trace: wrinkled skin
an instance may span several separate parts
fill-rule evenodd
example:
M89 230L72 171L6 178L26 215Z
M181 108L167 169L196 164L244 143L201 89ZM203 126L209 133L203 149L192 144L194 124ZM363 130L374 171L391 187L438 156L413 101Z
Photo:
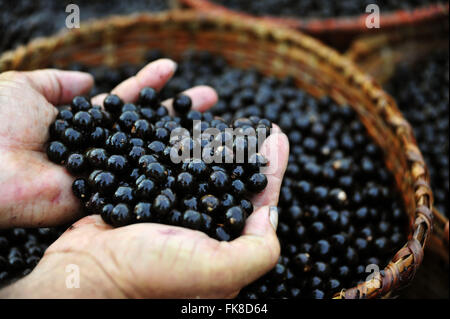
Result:
M274 133L264 143L262 153L268 158L272 173L268 177L268 185L264 191L253 199L255 210L248 219L242 236L230 242L220 242L210 238L204 233L183 228L152 223L131 225L115 229L104 223L98 215L87 216L78 221L47 249L46 253L32 273L14 284L0 291L0 297L33 298L47 297L66 298L103 298L107 297L160 298L224 298L236 296L240 289L268 271L276 264L280 251L280 247L275 231L278 217L276 209L282 178L286 167L289 148L287 137L275 127ZM30 72L7 72L0 75L0 228L52 226L77 219L81 216L79 204L71 192L72 176L62 167L49 162L44 151L44 145L48 138L48 127L55 119L57 112L53 105L68 103L73 97L87 92L93 84L92 78L85 73L50 70L41 70ZM170 60L162 59L149 64L135 76L123 82L112 91L127 102L135 101L141 88L148 85L160 90L175 72L176 64ZM215 91L208 87L202 86L185 91L193 99L193 108L202 111L214 105L218 99ZM73 264L79 272L79 289L66 289L66 280ZM105 94L93 98L93 104L102 104ZM163 102L171 110L171 100Z

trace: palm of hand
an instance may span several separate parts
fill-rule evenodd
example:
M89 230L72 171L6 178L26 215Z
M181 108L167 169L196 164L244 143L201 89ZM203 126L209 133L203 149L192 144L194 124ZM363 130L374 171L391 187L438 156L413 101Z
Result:
M30 77L22 73L7 72L0 76L0 161L2 169L0 171L0 226L27 226L54 225L71 220L77 210L78 203L71 193L72 178L63 167L55 165L48 160L44 150L44 145L48 138L48 127L56 115L57 111L49 101L53 103L61 103L68 102L73 94L81 94L87 91L92 83L87 76L83 80L87 83L75 83L71 90L63 90L58 97L51 91L46 91L47 98L43 95L39 86L39 79L45 76L42 72L36 72L37 76ZM57 81L55 77L48 77L48 81ZM66 80L70 81L73 76L67 75Z
M252 201L256 208L248 219L242 236L231 242L220 242L209 237L204 233L178 227L159 224L137 224L114 229L104 223L99 216L89 216L76 223L56 242L48 249L47 254L61 254L74 253L92 259L94 264L99 266L97 270L112 281L122 296L138 298L195 298L200 297L219 298L234 297L242 287L255 280L274 266L278 259L280 247L273 227L269 221L269 205L276 205L284 167L275 169L274 174L268 177L269 181L268 187ZM276 134L269 137L263 148L263 153L267 154L269 144L287 146L287 140L284 135Z

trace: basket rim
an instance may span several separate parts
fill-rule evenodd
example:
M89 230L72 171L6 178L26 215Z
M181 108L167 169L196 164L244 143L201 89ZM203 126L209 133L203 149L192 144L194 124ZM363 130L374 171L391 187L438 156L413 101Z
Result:
M267 21L284 26L293 28L297 28L305 32L318 35L323 33L334 32L360 32L370 30L364 25L368 14L366 13L355 16L349 16L318 18L314 17L306 18L288 16L284 17L268 15L257 16L240 10L235 10L208 0L178 0L183 4L196 10L205 11L213 11L238 15L246 18L250 18ZM384 28L393 28L405 25L410 25L422 23L449 15L449 1L445 3L438 3L412 9L413 10L396 10L380 14L380 25Z
M347 57L357 64L364 62L367 58L369 52L371 56L375 54L379 55L381 51L386 49L387 46L394 45L403 44L408 41L417 42L416 34L409 32L405 33L399 32L394 32L387 34L382 34L367 36L369 35L362 36L356 39L344 54ZM449 217L435 207L433 207L433 211L435 226L432 236L436 237L442 243L438 243L447 251L443 252L447 255L447 261L449 253L448 249L449 241L448 233ZM449 53L450 51L448 41L441 41L446 45L441 49ZM448 38L448 23L444 31Z
M81 36L95 32L104 32L112 27L122 28L138 25L142 23L157 23L170 21L171 23L200 22L214 23L221 26L228 25L242 32L250 30L256 34L267 34L291 41L304 50L315 54L335 69L343 69L342 73L354 74L353 79L358 87L373 91L371 97L375 95L380 104L393 117L389 120L382 118L395 132L403 153L411 164L407 168L413 178L412 184L417 184L417 189L413 190L415 207L414 225L410 225L410 238L404 246L394 255L395 263L391 261L384 271L387 275L379 281L380 287L373 289L368 285L373 285L373 280L366 281L355 287L343 290L334 297L337 298L373 298L385 295L412 279L423 258L423 251L433 227L432 222L433 216L429 211L432 207L432 194L429 184L428 171L418 148L411 129L407 121L403 118L392 97L381 89L380 85L362 71L350 60L336 51L310 36L289 28L273 28L273 24L262 21L243 20L236 16L214 14L190 10L176 10L159 13L146 13L108 17L84 23L80 29L60 32L53 36L36 39L27 44L0 56L0 72L15 68L23 60L38 52L49 52L67 44L66 36L75 36L78 40ZM402 270L401 279L396 275Z

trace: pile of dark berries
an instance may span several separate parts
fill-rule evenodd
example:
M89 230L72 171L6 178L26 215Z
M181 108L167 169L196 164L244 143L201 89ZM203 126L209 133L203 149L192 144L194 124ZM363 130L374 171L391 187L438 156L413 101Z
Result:
M267 179L260 169L267 164L266 158L257 152L259 131L266 137L270 134L271 122L257 116L237 119L230 126L222 119L209 112L202 113L191 109L191 98L181 93L174 98L173 107L177 115L170 116L166 107L161 104L158 93L153 89L148 87L141 90L137 104L125 103L116 95L108 95L103 102L104 110L99 106L92 106L86 97L75 97L70 105L61 107L55 121L50 127L50 140L47 150L48 159L65 166L69 172L78 177L72 187L74 193L83 203L88 214L100 214L105 222L117 227L142 222L154 222L185 227L202 231L219 240L232 240L241 234L247 217L254 210L250 200L251 196L264 190L267 185ZM218 135L207 136L209 128L216 128ZM194 150L197 146L201 155L196 158ZM180 129L188 129L189 135L183 135ZM193 132L194 128L199 131L198 138ZM183 152L184 158L178 157Z
M201 52L187 53L179 63L177 73L160 94L162 98L171 97L195 85L207 84L216 88L220 98L216 106L211 109L212 113L220 116L228 123L232 123L235 118L255 116L266 118L279 125L289 138L291 153L281 192L279 207L280 213L278 230L282 251L279 263L272 271L244 289L238 297L245 298L328 298L341 289L351 287L367 277L366 266L372 263L378 264L382 270L405 241L408 224L402 203L391 176L385 167L381 150L372 142L353 111L348 107L338 106L327 98L315 99L296 87L290 79L279 79L263 76L253 70L243 70L230 67L222 58ZM97 80L93 94L104 91L108 92L120 81L137 72L142 65L124 65L117 69L101 67L92 68L73 64L70 68L83 70L93 73ZM148 54L150 60L162 57L156 50Z
M90 19L99 18L116 14L129 14L135 12L141 12L148 11L155 12L169 9L169 0L152 0L148 1L136 0L130 0L126 1L118 0L111 0L107 1L97 0L79 0L75 2L68 0L5 0L0 2L0 30L2 30L0 38L0 52L13 49L19 45L24 44L37 37L45 36L49 36L66 27L66 18L70 15L66 11L67 5L75 3L80 8L80 20L83 22Z
M349 107L337 105L326 97L315 102L303 94L295 94L288 105L297 104L301 107L281 115L278 122L289 135L291 146L289 162L280 195L280 217L278 235L282 243L281 257L275 269L245 289L240 296L246 298L274 297L279 298L329 298L344 288L353 287L371 273L365 268L373 263L382 270L405 241L407 224L399 194L393 189L394 182L384 165L382 152L369 138L364 127Z
M173 80L168 83L165 92L170 96L193 85L208 84L216 88L221 99L211 111L230 122L236 118L256 116L264 117L279 125L289 138L290 146L289 161L280 194L278 235L282 246L281 257L276 267L269 273L242 291L239 297L246 298L329 298L344 288L349 288L366 279L370 272L366 272L366 267L372 263L383 269L405 241L408 228L407 216L392 176L386 168L382 151L371 139L353 109L347 106L339 106L327 97L317 99L298 89L290 78L280 80L264 76L252 70L242 70L229 67L223 59L204 53L186 55Z
M254 15L263 16L267 15L276 16L316 17L320 18L324 18L346 16L358 16L366 13L366 7L370 4L375 4L379 6L381 13L399 10L410 10L438 3L443 3L443 0L410 0L406 1L390 0L332 0L270 0L252 1L230 0L210 0L214 2L235 10L244 11Z
M387 88L396 99L399 107L406 118L412 125L419 147L423 154L431 177L431 184L435 200L435 206L443 213L448 216L449 212L448 196L449 192L449 52L436 52L412 67L404 65L400 66Z
M59 227L57 228L42 228L32 229L16 228L8 230L0 230L0 287L16 279L26 275L34 268L41 258L49 245L57 238L61 235L65 228Z

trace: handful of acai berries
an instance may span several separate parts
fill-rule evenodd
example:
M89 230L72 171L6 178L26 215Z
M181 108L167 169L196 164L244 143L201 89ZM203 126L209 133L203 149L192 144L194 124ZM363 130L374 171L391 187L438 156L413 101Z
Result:
M180 226L202 231L211 237L223 241L229 241L239 236L244 228L247 216L253 212L251 197L263 191L268 183L264 170L267 165L267 159L258 152L261 144L269 134L272 125L270 121L256 117L236 119L230 124L208 112L202 113L191 108L192 100L186 95L180 94L173 99L173 108L176 115L169 115L169 111L160 101L159 94L153 89L148 87L141 90L137 103L124 103L118 96L111 94L104 99L103 106L92 105L86 97L76 96L69 105L60 107L56 120L50 125L50 139L47 149L48 158L53 162L65 166L70 173L76 177L72 187L74 195L80 199L87 214L100 214L105 222L115 227L138 223L149 222Z

